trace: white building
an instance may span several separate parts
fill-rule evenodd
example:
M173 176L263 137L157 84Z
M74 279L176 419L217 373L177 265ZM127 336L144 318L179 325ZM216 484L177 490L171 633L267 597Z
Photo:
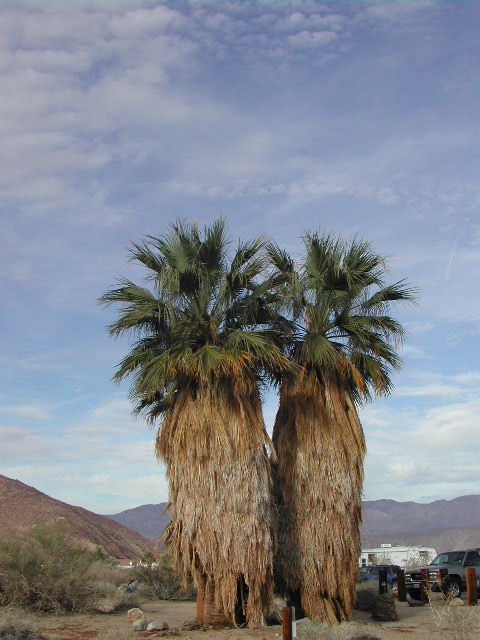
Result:
M403 568L407 565L417 564L418 566L427 565L438 554L434 548L418 545L404 546L385 543L379 547L362 550L359 562L359 566L365 566L387 564L393 564L398 565Z

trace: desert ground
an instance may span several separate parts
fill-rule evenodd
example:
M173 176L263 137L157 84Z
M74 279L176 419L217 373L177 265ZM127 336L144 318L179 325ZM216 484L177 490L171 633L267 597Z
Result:
M297 625L297 640L334 640L409 638L421 639L477 638L476 632L467 633L472 629L472 619L476 618L476 625L480 617L479 607L456 607L442 611L439 601L437 606L410 607L407 603L400 603L396 601L396 606L399 619L397 622L374 622L370 613L356 611L352 621L330 631L323 625L315 625L307 620L298 620ZM158 637L167 632L133 632L125 611L113 614L54 616L43 616L38 621L39 630L50 640L126 640L131 638ZM178 638L189 640L277 640L282 637L282 625L277 625L259 629L233 628L182 631L182 625L195 619L196 606L195 602L183 602L162 601L140 605L148 620L156 619L167 623L170 629L177 628L179 632Z

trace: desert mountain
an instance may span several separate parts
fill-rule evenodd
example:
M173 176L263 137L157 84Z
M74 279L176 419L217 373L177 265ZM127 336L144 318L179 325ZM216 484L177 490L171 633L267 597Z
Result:
M375 546L383 542L389 542L393 544L421 544L439 549L475 547L480 546L480 495L469 495L449 500L440 500L425 504L387 500L366 501L362 502L363 512L362 540L363 546ZM165 513L166 503L139 506L108 517L139 533L155 542L169 520L169 514Z
M2 540L13 536L22 538L35 524L59 522L64 525L67 534L77 545L92 549L99 547L112 557L136 559L141 557L145 552L153 549L152 543L136 532L130 530L107 517L99 515L80 507L70 505L55 499L19 481L0 475L0 529Z
M406 532L420 532L435 531L453 528L480 527L480 495L467 495L450 500L439 500L425 504L421 504L413 502L399 502L392 500L386 500L366 501L362 503L364 525L363 529L365 533L378 534L392 534Z
M161 503L157 504L149 504L125 510L119 513L107 516L117 522L151 540L156 542L170 520L170 514L165 511L168 503Z

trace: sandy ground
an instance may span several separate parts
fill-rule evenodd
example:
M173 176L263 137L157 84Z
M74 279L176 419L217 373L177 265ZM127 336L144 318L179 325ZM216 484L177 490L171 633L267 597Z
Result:
M424 640L445 639L459 637L466 639L479 637L475 631L470 634L454 635L448 630L452 625L452 614L456 616L455 626L464 625L464 620L474 615L478 621L480 617L480 607L457 607L455 612L428 605L421 607L409 607L407 603L396 602L397 611L399 618L398 622L376 622L371 619L370 613L356 611L352 621L332 631L322 625L313 627L310 621L297 621L297 640L318 640L337 639L348 640L360 637L385 639L408 638ZM85 640L97 638L101 640L126 640L132 638L149 637L153 638L160 637L160 632L132 632L132 627L127 618L126 612L107 614L42 617L39 621L40 630L50 640ZM196 609L195 602L180 602L162 601L140 605L148 620L156 619L167 623L171 629L175 627L181 632L178 637L187 640L277 640L282 639L282 626L273 626L261 629L218 629L181 631L183 623L194 620ZM443 613L442 619L438 620L439 613ZM467 630L472 625L468 621Z

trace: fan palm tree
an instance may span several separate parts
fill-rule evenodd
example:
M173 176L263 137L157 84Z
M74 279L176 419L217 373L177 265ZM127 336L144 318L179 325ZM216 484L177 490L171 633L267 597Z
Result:
M287 316L292 328L287 345L290 357L297 366L294 373L287 371L282 377L279 407L274 426L273 439L278 459L274 480L279 508L278 551L276 571L294 603L301 606L307 615L333 624L350 617L353 607L358 559L361 550L359 533L365 441L356 406L377 394L388 394L392 388L391 372L401 366L397 348L405 336L402 326L388 314L392 304L413 299L414 292L402 282L385 284L386 269L384 259L373 251L369 243L354 239L351 243L314 233L304 235L305 255L298 270L291 258L276 246L270 246L270 257L278 273L290 274L283 292Z
M117 382L129 377L132 381L130 393L137 413L145 415L150 423L159 423L156 441L156 456L166 463L171 519L165 538L178 569L198 582L200 593L205 592L205 624L223 619L234 623L239 616L251 626L264 625L263 613L271 604L273 581L274 512L271 499L272 485L268 451L273 449L262 419L260 388L270 371L286 369L289 365L271 321L272 281L264 277L266 257L264 238L240 243L230 260L225 220L219 219L201 233L195 223L178 222L161 238L150 237L131 248L131 258L147 269L151 289L123 279L99 299L102 304L120 303L118 318L110 327L111 336L130 335L135 339L131 350L120 363L114 378Z

